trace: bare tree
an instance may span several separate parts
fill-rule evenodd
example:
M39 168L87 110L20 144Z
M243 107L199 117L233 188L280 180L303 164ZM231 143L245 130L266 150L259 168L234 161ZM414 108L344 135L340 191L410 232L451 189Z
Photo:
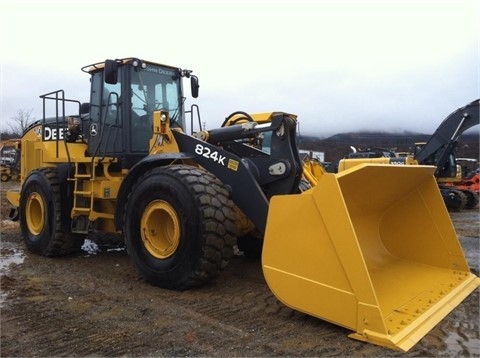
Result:
M9 123L8 123L11 130L17 137L20 137L25 129L36 119L31 116L33 109L27 110L23 109L19 109L14 117L11 118L11 122Z

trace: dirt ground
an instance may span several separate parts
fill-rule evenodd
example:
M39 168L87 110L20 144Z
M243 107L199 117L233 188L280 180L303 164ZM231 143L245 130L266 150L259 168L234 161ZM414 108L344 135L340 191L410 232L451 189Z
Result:
M170 291L151 286L138 277L124 249L119 248L96 252L93 244L80 254L61 258L46 258L27 253L17 224L5 220L5 191L15 183L2 184L2 211L0 252L1 300L1 356L124 356L249 356L371 356L446 357L455 356L480 357L479 298L478 288L415 346L407 354L349 339L348 330L285 307L270 292L263 278L260 263L241 256L235 257L217 279L203 287L182 292ZM471 268L478 276L479 268L479 212L474 210L451 214Z

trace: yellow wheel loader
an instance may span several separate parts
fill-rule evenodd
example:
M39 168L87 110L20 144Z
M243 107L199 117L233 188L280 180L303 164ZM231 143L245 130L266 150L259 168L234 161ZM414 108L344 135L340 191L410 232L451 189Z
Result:
M88 105L65 98L62 90L42 95L44 106L53 102L55 116L43 118L25 131L21 144L21 190L8 192L7 196L13 207L10 217L18 220L28 250L44 256L64 255L78 250L87 234L93 231L122 233L133 264L143 278L154 285L181 290L200 285L217 276L232 256L236 238L255 232L263 237L262 265L265 278L273 293L285 304L295 309L351 329L353 338L397 349L408 350L479 285L479 279L471 273L433 176L435 167L361 164L336 174L321 173L311 189L301 189L304 169L296 143L297 116L281 112L253 115L235 111L220 128L193 132L195 107L184 110L183 78L189 78L193 98L198 96L198 80L191 71L133 58L97 62L82 69L91 76L91 95ZM263 150L259 145L267 136L270 150ZM64 109L74 105L75 113L68 115ZM247 119L232 124L239 114ZM190 134L186 128L190 116Z

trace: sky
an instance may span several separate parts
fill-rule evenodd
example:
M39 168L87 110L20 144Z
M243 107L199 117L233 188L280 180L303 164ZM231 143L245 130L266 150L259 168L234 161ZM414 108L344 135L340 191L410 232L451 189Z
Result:
M41 94L63 89L67 98L89 102L89 76L81 71L81 67L108 59L135 57L192 70L200 79L200 98L186 101L187 107L194 102L200 106L201 120L210 129L220 126L226 117L234 111L257 112L282 111L297 114L301 134L324 136L356 130L433 133L446 116L455 110L480 97L480 0L432 1L423 0L384 1L258 0L187 1L145 0L66 0L48 1L0 0L0 129L6 129L19 110L30 111L33 118L42 119Z

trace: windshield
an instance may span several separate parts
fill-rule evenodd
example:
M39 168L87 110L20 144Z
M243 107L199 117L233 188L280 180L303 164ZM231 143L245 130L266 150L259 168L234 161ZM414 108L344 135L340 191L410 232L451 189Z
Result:
M182 128L181 117L181 110L182 104L180 78L179 73L175 70L158 66L147 64L147 67L143 69L136 67L131 67L131 90L132 112L139 117L147 116L151 118L152 113L159 110L168 111L172 122L177 122Z

